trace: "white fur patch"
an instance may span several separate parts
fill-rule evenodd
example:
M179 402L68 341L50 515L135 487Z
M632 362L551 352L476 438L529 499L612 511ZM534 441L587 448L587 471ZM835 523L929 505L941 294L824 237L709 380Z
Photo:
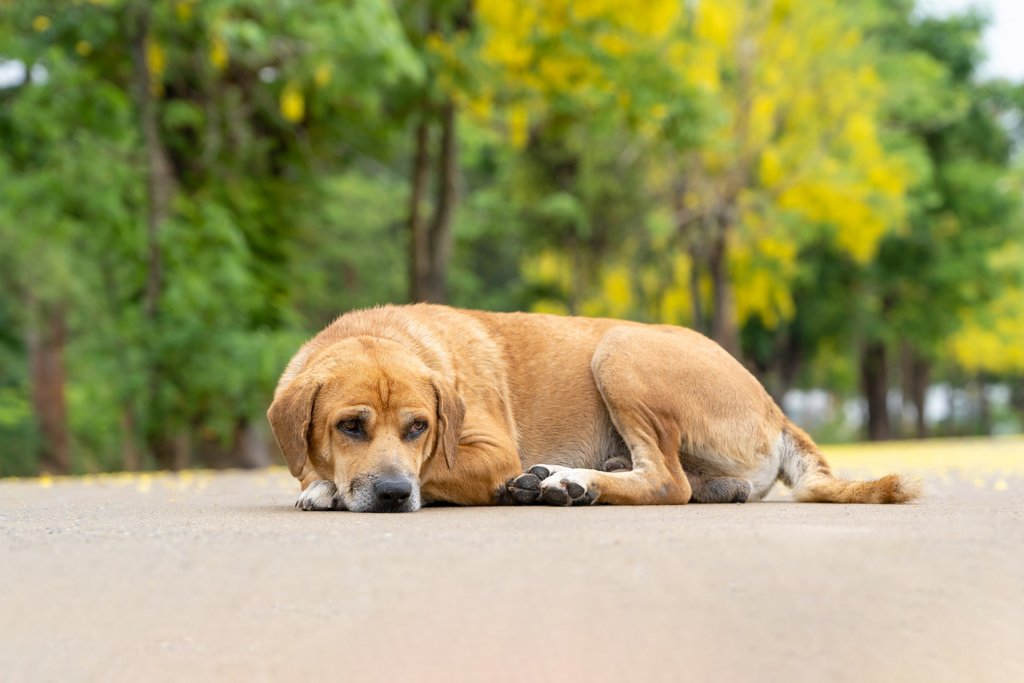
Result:
M571 470L572 468L566 466L558 465L544 464L540 464L536 466L546 468L550 472L550 476L543 481L549 481L556 473Z
M571 468L553 465L541 465L548 468L552 473L540 483L541 491L549 489L558 489L567 490L568 486L574 483L580 486L586 491L591 491L594 487L592 481L592 476L597 473L593 470Z
M772 450L772 456L778 464L778 473L783 482L792 489L796 489L807 472L807 464L803 454L799 451L795 442L784 429L776 440Z
M309 485L300 495L295 505L298 509L310 511L323 511L333 509L333 500L337 490L336 486L333 482L325 480L316 480Z
M761 499L768 493L779 478L782 464L782 454L783 448L781 444L784 437L784 432L778 438L772 448L771 452L766 455L752 474L749 480L751 484L751 491L748 497L748 501L753 502Z

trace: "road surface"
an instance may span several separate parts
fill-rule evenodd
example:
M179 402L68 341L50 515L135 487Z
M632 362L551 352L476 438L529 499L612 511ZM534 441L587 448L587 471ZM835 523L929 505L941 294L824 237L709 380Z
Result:
M1024 681L1024 439L885 446L880 449L825 449L845 474L915 469L925 475L930 495L912 506L835 506L786 503L782 492L768 502L740 505L627 508L433 508L409 515L298 512L292 508L297 486L283 470L0 480L0 681L269 681L290 680L387 681Z

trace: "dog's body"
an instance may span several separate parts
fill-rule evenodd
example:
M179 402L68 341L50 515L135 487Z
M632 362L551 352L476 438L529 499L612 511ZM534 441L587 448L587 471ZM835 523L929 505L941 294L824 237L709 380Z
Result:
M779 478L792 487L797 500L829 502L906 502L917 495L914 485L894 475L869 483L834 479L813 441L786 418L755 378L716 343L689 329L617 321L517 313L497 314L421 304L356 311L342 316L300 349L282 376L268 416L291 469L304 488L298 505L306 509L413 510L423 501L475 505L501 503L612 504L680 504L690 502L741 502L761 498Z

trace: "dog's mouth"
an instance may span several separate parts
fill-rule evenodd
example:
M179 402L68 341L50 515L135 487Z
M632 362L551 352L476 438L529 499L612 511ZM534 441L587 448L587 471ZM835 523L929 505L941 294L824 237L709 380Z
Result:
M416 478L405 474L389 473L372 474L355 478L345 487L339 486L339 493L344 492L341 502L344 508L353 512L415 512L421 507L419 483Z

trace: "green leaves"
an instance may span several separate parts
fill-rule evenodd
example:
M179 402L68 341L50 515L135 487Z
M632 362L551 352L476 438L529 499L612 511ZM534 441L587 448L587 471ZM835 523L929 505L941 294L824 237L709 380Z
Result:
M1011 348L1021 318L1021 181L1007 170L1024 121L1024 88L976 79L982 24L976 15L924 18L907 2L676 1L482 0L295 2L290 0L50 1L7 2L0 17L0 60L32 78L0 88L0 283L9 295L0 300L0 452L26 454L0 464L29 472L38 438L27 403L11 397L28 394L26 334L41 311L67 306L70 422L80 468L116 468L121 448L155 451L184 436L227 445L263 411L279 370L300 341L346 309L405 299L409 278L410 125L451 103L457 125L455 240L449 275L453 304L577 312L697 325L709 320L716 287L728 289L747 360L766 375L817 382L848 392L857 384L855 350L865 340L910 346L917 356L975 369L1018 373L1020 358ZM151 100L173 194L151 240L152 157L140 104ZM445 194L427 182L421 203L427 216ZM140 98L138 74L149 76L148 99ZM148 299L159 268L155 314ZM434 126L427 148L438 147L440 127ZM134 69L140 48L148 69Z

